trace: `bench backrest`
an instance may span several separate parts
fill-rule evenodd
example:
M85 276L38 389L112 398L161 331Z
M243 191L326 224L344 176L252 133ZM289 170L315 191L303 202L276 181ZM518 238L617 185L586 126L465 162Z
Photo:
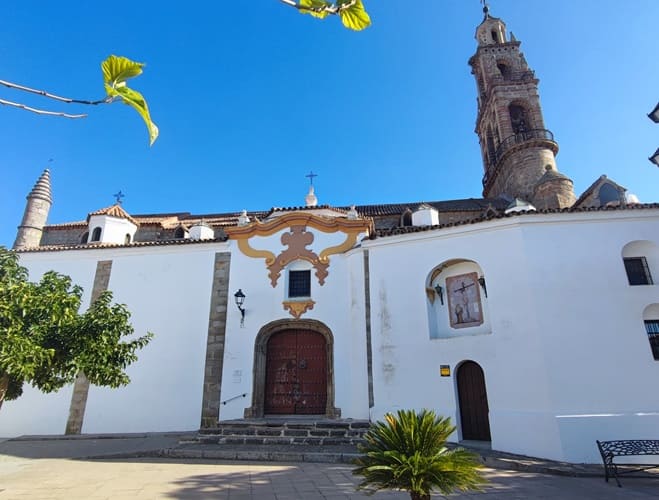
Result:
M617 440L615 441L597 441L600 452L604 458L611 458L615 456L649 455L659 455L659 440Z

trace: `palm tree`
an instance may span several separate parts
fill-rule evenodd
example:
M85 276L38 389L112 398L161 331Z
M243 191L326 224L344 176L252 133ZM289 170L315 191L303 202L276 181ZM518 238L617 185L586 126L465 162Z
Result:
M389 413L385 415L385 421L374 423L364 437L366 442L358 448L363 455L354 461L357 466L352 473L364 477L358 488L381 489L397 489L409 492L412 500L430 500L430 494L435 489L444 494L449 494L455 491L479 490L484 481L479 472L480 464L477 459L476 455L462 448L449 449L445 446L447 438L454 432L455 428L451 423L450 418L437 416L433 411L423 410L418 413L413 410L399 410L396 415Z

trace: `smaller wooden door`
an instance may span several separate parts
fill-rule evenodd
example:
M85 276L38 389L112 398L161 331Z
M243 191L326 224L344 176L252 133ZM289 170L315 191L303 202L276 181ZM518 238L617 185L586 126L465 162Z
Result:
M266 367L265 402L265 414L306 414L321 415L326 413L327 391L327 354L325 336L316 332L305 330L285 330L272 335L267 344Z
M483 369L476 363L472 361L468 361L459 366L457 373L457 380L462 436L463 440L472 440L491 441L489 421L489 409Z

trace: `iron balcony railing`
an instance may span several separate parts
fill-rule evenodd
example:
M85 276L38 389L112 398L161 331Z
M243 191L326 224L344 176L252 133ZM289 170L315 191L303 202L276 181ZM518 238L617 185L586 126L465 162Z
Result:
M499 145L495 152L489 155L489 161L488 170L483 177L483 185L486 186L489 179L489 174L495 171L501 159L508 150L517 145L534 140L545 140L554 142L554 136L551 131L544 129L533 129L514 134L504 139Z

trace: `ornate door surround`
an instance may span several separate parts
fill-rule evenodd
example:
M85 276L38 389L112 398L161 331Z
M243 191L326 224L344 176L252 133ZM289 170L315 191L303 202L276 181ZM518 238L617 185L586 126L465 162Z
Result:
M326 344L327 364L326 374L327 380L327 395L325 412L322 416L330 418L340 417L340 410L334 406L335 393L334 376L333 348L334 344L332 332L328 327L319 321L307 319L285 319L272 322L262 327L256 337L254 349L252 406L245 409L244 418L263 418L265 413L266 368L268 341L276 333L288 330L307 330L321 334L325 339Z

